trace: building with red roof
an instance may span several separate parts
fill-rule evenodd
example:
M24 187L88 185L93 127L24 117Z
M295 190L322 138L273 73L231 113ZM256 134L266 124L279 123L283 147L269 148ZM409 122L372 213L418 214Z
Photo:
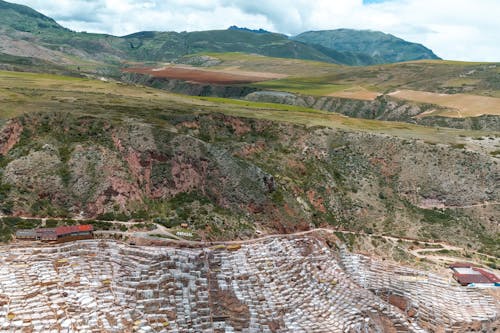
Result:
M76 225L72 226L60 226L55 228L55 232L58 237L62 236L79 234L81 233L85 233L93 232L93 226L91 225Z
M488 278L492 283L500 283L500 277L499 279L496 275L485 270L480 268L472 268L475 270L479 272L484 276Z
M453 271L453 278L459 283L463 286L467 286L471 284L477 284L484 285L486 284L497 285L500 283L500 279L496 275L485 270L480 268L474 267L473 264L465 263L454 263L449 266Z

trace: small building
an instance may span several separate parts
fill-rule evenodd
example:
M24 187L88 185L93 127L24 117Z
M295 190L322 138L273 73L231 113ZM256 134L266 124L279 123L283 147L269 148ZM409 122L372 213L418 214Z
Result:
M37 240L48 241L53 241L57 240L58 237L56 232L56 228L38 228L40 229L36 229L36 238Z
M485 270L480 268L475 267L471 264L467 263L454 263L449 266L453 273L453 278L459 283L463 286L475 285L488 286L495 286L500 283L500 279L496 275Z
M16 231L16 235L15 233L17 239L30 240L35 240L36 238L36 233L35 229L20 229Z

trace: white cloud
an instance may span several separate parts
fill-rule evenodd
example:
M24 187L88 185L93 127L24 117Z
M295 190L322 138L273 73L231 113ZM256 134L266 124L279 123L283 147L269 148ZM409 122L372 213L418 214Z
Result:
M288 34L295 34L309 30L348 28L380 30L414 42L419 42L432 49L440 56L447 59L487 61L500 61L500 39L497 34L500 29L500 21L497 17L500 12L500 0L393 0L367 5L361 0L275 0L259 1L237 0L62 0L55 1L37 0L10 0L14 2L28 5L57 20L60 24L78 31L101 32L122 35L144 30L177 31L186 31L216 29L224 29L231 25L245 26L251 28L262 28Z

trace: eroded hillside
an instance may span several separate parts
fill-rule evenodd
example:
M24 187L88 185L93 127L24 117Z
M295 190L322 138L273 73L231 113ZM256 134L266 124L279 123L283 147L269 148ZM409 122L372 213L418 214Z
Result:
M282 232L287 232L329 225L373 232L384 232L422 238L445 239L498 251L495 238L498 233L497 215L499 166L496 158L484 152L382 135L297 125L234 117L221 114L173 114L161 116L170 126L158 126L138 120L109 121L94 117L52 112L25 115L7 122L1 129L2 210L5 214L43 216L77 216L95 217L107 213L132 217L157 218L171 225L187 219L196 226L196 231L211 239L253 236L255 229Z

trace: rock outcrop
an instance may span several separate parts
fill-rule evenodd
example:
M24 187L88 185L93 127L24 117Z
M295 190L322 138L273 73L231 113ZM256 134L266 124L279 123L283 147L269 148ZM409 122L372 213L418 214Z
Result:
M488 115L470 118L455 118L432 116L418 117L428 111L443 109L443 107L431 104L424 104L400 100L383 95L372 101L358 100L344 98L312 96L294 94L275 91L256 91L245 96L244 99L256 102L265 102L299 106L340 113L355 118L374 119L381 120L406 122L428 126L435 126L456 128L473 130L496 131L500 131L500 116Z

